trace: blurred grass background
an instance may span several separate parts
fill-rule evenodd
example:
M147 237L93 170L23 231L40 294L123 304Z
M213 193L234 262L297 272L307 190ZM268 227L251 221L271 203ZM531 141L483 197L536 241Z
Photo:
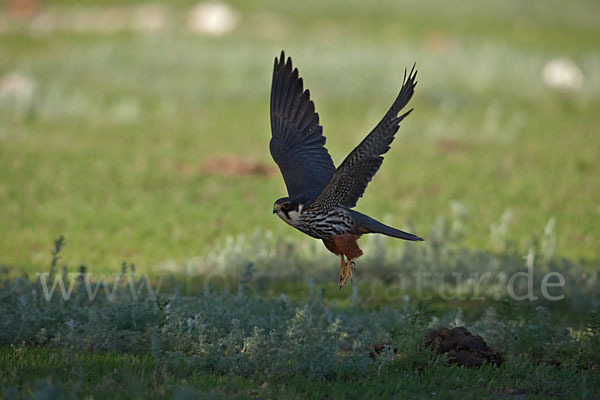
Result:
M466 222L462 240L466 247L493 250L490 238L494 226L506 225L510 239L524 248L554 217L558 254L576 259L595 257L599 247L600 227L599 142L600 76L600 7L596 1L522 1L447 3L443 1L228 2L219 4L224 31L202 29L202 11L195 2L182 0L160 3L61 0L52 2L12 1L3 3L0 20L0 262L13 271L45 271L52 241L61 234L67 236L69 259L97 270L118 270L124 258L146 273L167 262L181 263L204 254L231 235L267 229L303 241L311 241L272 216L272 201L286 194L281 176L267 172L273 164L267 149L270 134L268 102L273 59L283 48L299 69L320 114L329 149L337 165L385 113L401 85L403 70L416 62L420 81L411 104L416 110L404 124L381 169L357 209L425 237L438 218L459 213ZM257 167L257 174L219 172L224 155ZM559 58L558 79L544 78L545 68Z

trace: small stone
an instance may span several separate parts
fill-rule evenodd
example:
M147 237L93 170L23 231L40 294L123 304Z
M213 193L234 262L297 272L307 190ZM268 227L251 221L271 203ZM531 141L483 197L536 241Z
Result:
M238 14L232 7L225 3L219 2L204 2L199 4L191 10L188 19L188 27L192 32L211 35L218 36L228 33L234 29L238 24L239 18Z
M583 74L575 62L568 58L562 58L552 59L544 65L542 73L543 82L550 87L563 90L578 91L583 87L584 79Z

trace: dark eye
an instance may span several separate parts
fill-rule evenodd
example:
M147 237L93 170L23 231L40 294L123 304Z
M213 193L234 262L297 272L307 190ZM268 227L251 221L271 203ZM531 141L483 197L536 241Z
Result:
M282 205L282 209L286 211L289 210L290 206L290 203L283 203Z

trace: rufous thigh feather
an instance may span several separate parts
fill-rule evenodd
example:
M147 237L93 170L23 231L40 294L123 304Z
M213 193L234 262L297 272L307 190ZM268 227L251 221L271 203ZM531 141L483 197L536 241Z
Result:
M328 250L334 254L339 256L341 254L333 240L329 240L323 239L323 242L325 246Z
M348 233L341 236L332 236L332 239L339 253L344 255L350 260L355 259L361 256L363 252L359 247L357 243L358 236L352 233Z

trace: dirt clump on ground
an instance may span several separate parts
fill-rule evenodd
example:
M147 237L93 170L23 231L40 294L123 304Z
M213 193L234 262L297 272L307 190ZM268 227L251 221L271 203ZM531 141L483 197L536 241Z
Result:
M449 363L467 367L481 367L485 362L500 366L503 362L503 358L501 353L497 350L487 345L481 336L474 335L465 327L457 327L450 329L443 326L437 329L431 330L425 335L425 345L438 354L447 354L449 358Z
M276 174L277 170L273 165L269 165L253 159L243 158L233 155L225 155L206 159L202 165L201 171L206 174L218 174L233 177L256 176L270 176Z

